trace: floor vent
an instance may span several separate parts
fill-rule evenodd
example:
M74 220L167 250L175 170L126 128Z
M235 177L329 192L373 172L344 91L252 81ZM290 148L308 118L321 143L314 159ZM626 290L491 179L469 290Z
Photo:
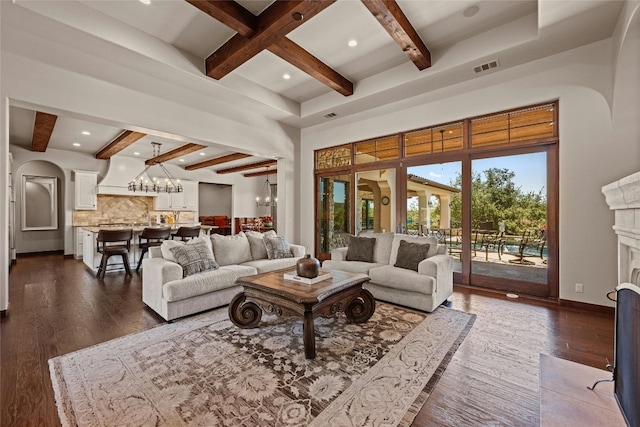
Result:
M327 114L326 115L325 113L324 118L329 118L336 117L337 115L336 113L332 112Z
M497 68L499 65L498 59L490 62L474 67L474 72L477 73L483 72L492 69Z

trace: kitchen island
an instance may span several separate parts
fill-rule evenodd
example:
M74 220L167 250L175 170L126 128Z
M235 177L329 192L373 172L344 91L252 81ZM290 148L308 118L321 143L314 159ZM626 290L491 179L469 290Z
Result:
M184 223L160 224L155 223L147 224L134 223L128 224L115 224L95 226L81 226L83 239L82 252L82 257L83 261L92 271L97 272L100 264L102 255L97 250L97 236L99 231L103 229L108 230L118 230L133 229L133 234L129 256L129 263L132 269L136 268L140 255L141 251L138 245L139 241L139 236L145 228L162 228L169 227L174 231L183 226L197 226L201 223ZM109 259L107 272L124 270L120 257L113 257ZM207 235L210 230L211 226L202 226L201 235Z

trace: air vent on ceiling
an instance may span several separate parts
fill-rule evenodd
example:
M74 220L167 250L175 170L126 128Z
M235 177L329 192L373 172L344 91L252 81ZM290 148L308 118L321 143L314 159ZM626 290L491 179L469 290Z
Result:
M483 64L474 67L474 72L477 73L483 72L492 69L497 68L499 65L498 59L490 62Z
M326 115L325 113L324 118L332 118L337 116L337 114L333 112L327 114Z

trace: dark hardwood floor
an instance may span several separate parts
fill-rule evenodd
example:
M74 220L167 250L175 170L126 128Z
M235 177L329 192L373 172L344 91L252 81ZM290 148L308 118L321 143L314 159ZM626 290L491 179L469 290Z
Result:
M613 360L613 316L563 307L551 303L524 299L512 300L489 292L456 287L452 307L478 315L476 322L465 340L454 356L434 391L414 422L414 426L510 425L515 426L534 426L539 424L539 389L538 380L539 354L543 353L600 368ZM141 297L141 271L128 278L123 273L107 274L102 282L97 280L81 261L63 257L58 253L20 258L10 272L10 305L0 327L0 416L2 426L59 426L47 362L50 358L128 334L145 330L162 323L162 319L142 304Z

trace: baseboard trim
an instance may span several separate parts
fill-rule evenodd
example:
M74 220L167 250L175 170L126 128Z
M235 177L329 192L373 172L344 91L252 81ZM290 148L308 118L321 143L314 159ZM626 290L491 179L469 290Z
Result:
M612 307L594 304L582 302L571 300L560 299L559 304L563 306L583 310L597 312L604 314L611 315L611 316L615 315L615 307Z
M549 306L558 305L577 310L593 312L613 316L615 315L615 308L613 307L606 306L564 299L544 298L523 294L518 294L521 301ZM480 287L470 285L466 285L454 283L454 290L457 288L465 288L470 289L477 293L502 299L508 299L504 290L503 291Z
M62 250L56 250L52 251L43 251L39 252L21 253L17 253L16 256L16 262L18 258L26 258L35 256L50 255L59 254L64 256L64 251Z

